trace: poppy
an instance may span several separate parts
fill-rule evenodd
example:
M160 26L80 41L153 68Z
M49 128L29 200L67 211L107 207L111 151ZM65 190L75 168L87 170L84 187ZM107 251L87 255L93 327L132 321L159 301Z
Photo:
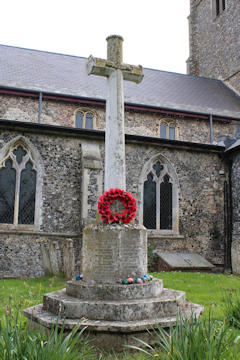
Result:
M129 192L119 189L111 189L108 191L106 191L100 196L98 204L98 210L101 216L103 221L107 223L117 223L121 222L124 223L128 223L135 217L137 209L135 200L133 196ZM117 213L113 215L110 209L110 205L116 200L121 202L124 206L124 210L121 214Z

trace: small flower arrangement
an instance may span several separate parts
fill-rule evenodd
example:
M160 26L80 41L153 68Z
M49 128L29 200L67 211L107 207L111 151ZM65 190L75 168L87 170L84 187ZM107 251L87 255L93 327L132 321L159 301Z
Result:
M119 189L111 189L104 192L99 199L98 204L98 211L104 223L122 223L126 224L133 220L136 214L137 210L136 202L132 194L126 191ZM124 206L124 210L120 213L115 213L113 214L110 208L111 204L115 201L120 201Z

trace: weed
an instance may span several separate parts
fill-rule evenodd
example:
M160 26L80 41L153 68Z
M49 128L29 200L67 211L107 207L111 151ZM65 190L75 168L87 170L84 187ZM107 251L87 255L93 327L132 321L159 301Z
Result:
M64 327L59 328L58 323L50 332L35 330L31 330L22 323L22 316L18 308L16 311L14 316L13 314L11 306L7 306L6 313L4 318L0 323L0 359L5 360L60 360L94 359L95 358L92 350L82 338L83 329L79 331L77 327L66 336L64 332Z
M225 293L224 297L223 298L223 307L226 320L228 323L240 329L240 293L235 290L236 289L231 289L230 293Z
M235 333L228 325L223 322L213 320L209 314L209 319L201 320L192 317L188 320L181 318L178 319L175 327L171 327L168 332L159 326L154 332L153 330L153 335L156 348L154 348L148 344L140 340L138 340L147 350L139 348L141 347L128 346L131 348L137 349L143 352L152 358L157 358L173 360L203 360L201 359L213 360L238 359L233 356L233 347L235 347L234 351L238 352L239 348L237 344L238 340Z

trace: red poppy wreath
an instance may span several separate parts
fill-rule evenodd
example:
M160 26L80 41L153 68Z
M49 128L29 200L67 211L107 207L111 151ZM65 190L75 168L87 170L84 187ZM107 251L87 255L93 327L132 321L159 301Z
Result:
M132 194L126 191L118 189L111 189L104 192L99 199L98 206L98 210L104 223L122 223L126 224L133 220L136 214L137 210L136 202ZM110 207L115 200L121 202L124 206L124 210L120 213L113 213Z

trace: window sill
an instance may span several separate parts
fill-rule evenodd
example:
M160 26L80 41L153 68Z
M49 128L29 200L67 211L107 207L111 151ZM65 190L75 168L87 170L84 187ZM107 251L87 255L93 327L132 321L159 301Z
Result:
M64 238L77 238L81 237L81 233L64 233L48 232L40 231L39 226L33 227L35 226L29 225L19 225L17 226L5 224L0 224L0 234L11 235L11 234L24 235L34 235L42 237L50 237L57 238L55 237Z
M154 238L171 239L180 240L184 239L184 236L179 234L180 233L170 230L149 230L147 231L148 235L148 238Z
M21 231L38 231L40 230L40 226L38 225L32 225L22 224L18 225L8 224L0 224L0 231L2 230Z

